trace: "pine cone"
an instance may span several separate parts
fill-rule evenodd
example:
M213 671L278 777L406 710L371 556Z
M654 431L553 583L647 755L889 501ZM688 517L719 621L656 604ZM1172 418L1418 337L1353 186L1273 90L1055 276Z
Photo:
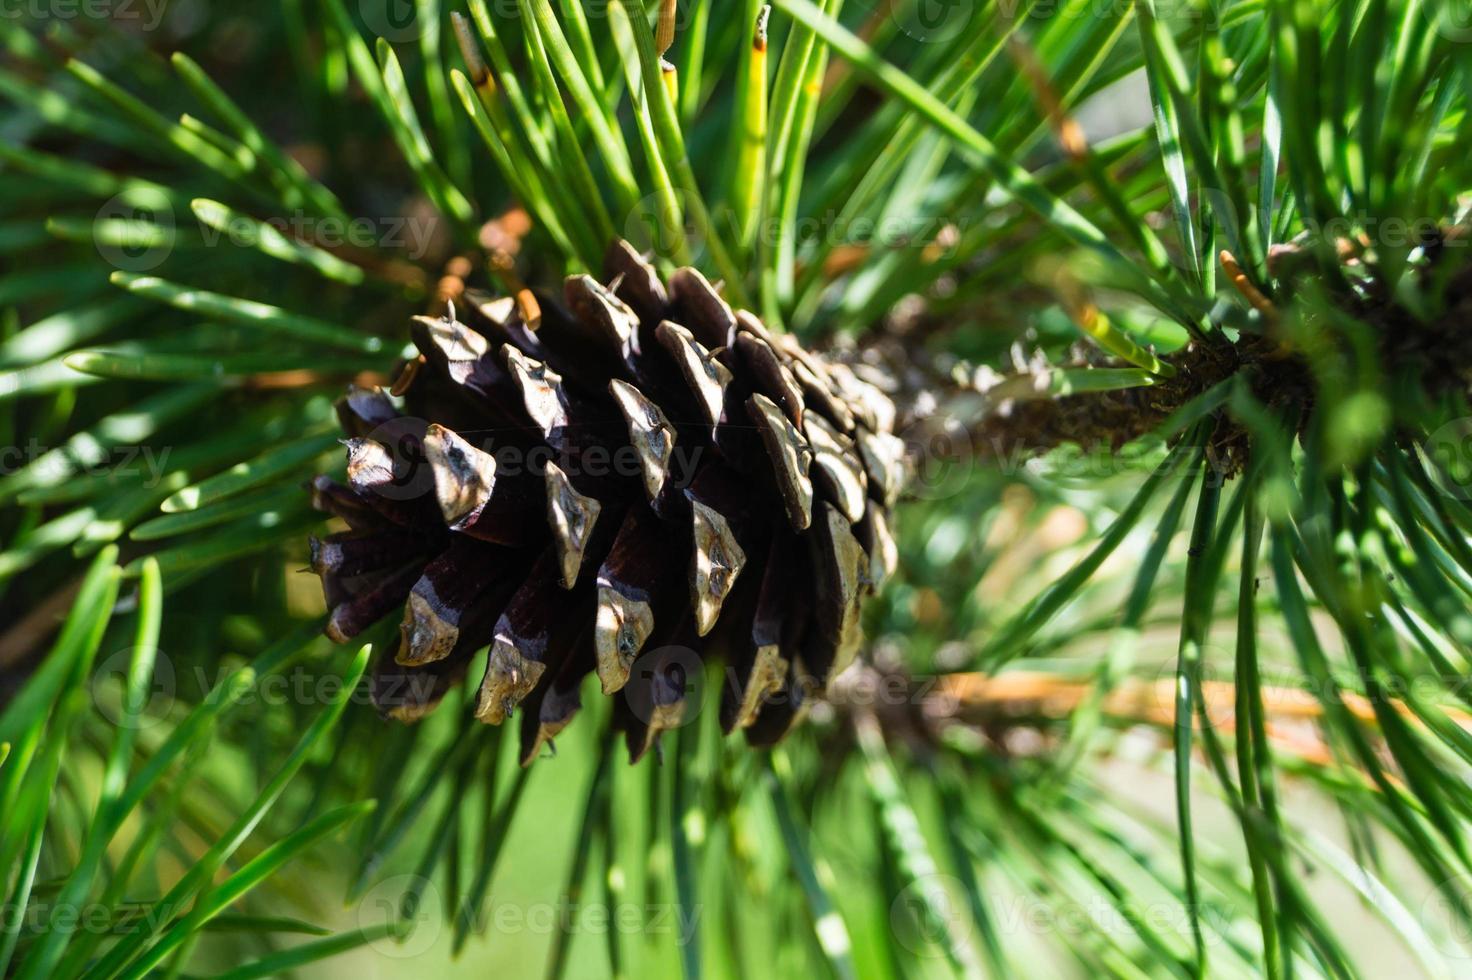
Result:
M529 762L577 713L583 678L595 670L607 695L622 691L613 713L635 760L683 718L703 662L724 657L721 721L727 732L741 727L754 746L776 743L857 651L860 603L894 567L888 517L900 484L902 444L891 433L894 411L886 397L843 365L825 363L744 311L735 313L698 271L681 268L666 285L626 242L610 249L607 287L586 274L566 279L565 307L540 296L539 322L526 322L530 304L466 293L465 321L417 317L411 333L421 356L402 366L392 392L352 388L338 406L346 433L348 486L321 475L313 484L315 506L344 520L350 529L312 542L312 565L324 584L332 639L345 642L403 604L402 639L375 667L372 692L381 713L406 721L426 715L463 678L476 651L490 647L475 711L479 720L498 724L520 706L523 759Z

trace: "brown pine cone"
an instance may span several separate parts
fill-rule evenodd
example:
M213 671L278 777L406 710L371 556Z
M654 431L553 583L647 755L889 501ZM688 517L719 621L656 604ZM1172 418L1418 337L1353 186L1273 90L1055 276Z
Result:
M744 311L735 313L698 271L681 268L666 285L626 242L610 249L606 286L587 275L566 279L565 306L540 296L540 322L524 321L530 304L466 293L465 319L416 317L412 333L421 357L404 365L392 392L353 388L338 405L348 449L347 486L322 475L313 483L315 505L346 522L349 529L312 542L312 565L324 584L332 639L345 642L403 604L402 642L375 665L372 691L382 713L406 721L425 716L463 676L476 652L490 645L475 716L498 724L520 706L523 759L529 762L576 714L585 675L596 671L606 695L621 692L614 715L635 760L687 715L686 697L705 661L724 658L721 724L759 746L775 743L857 651L859 605L893 569L895 554L887 523L903 470L890 402L845 366L826 363Z

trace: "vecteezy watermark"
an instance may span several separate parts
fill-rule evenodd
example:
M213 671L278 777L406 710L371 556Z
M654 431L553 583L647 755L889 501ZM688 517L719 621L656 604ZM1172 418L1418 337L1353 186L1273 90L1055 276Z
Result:
M231 212L223 213L210 210L211 220L197 220L198 237L189 243L210 248L226 245L244 248L259 248L271 231L288 242L327 250L395 250L411 261L422 259L434 248L443 226L441 219L432 214L343 217L321 216L299 211L259 218ZM101 206L92 225L92 240L100 256L114 268L131 273L149 272L164 262L179 244L181 230L194 234L187 223L181 226L174 208L167 199L132 189L116 195Z
M1003 935L1024 933L1078 937L1093 934L1120 936L1139 933L1144 927L1155 933L1168 932L1184 935L1189 928L1192 918L1190 906L1183 902L1172 901L1152 902L1141 905L1123 905L1102 894L1094 894L1081 900L1062 898L1049 900L1028 896L1015 896L1008 900L995 900L990 902L997 931ZM1231 925L1232 910L1210 903L1200 903L1196 917L1202 924L1205 942L1209 945L1221 944Z
M540 477L548 463L555 464L570 477L586 476L596 478L616 476L632 480L640 478L642 473L639 452L633 447L628 445L611 448L598 445L557 450L545 445L528 449L507 445L491 450L497 462L497 474L515 476L527 473ZM703 455L703 447L677 445L672 448L666 467L666 485L678 489L689 488Z
M104 476L121 480L142 477L145 489L158 486L166 473L167 461L172 450L171 446L125 445L95 448L85 461L72 454L56 451L33 438L24 445L0 446L0 477L27 469L39 486L54 486L65 480Z
M1472 960L1472 876L1460 875L1435 885L1420 905L1418 919L1438 953L1450 960ZM1367 885L1377 885L1366 872ZM1465 975L1459 970L1455 975Z
M136 22L145 32L157 29L163 21L169 0L0 0L0 19L63 20L91 19Z
M162 929L178 914L184 910L171 903L135 904L116 906L101 902L61 903L33 894L31 901L24 904L7 902L0 906L0 926L20 935L33 937L51 933L71 935L119 935L140 927L153 931Z
M696 252L710 236L732 241L744 239L749 232L759 244L777 249L789 234L798 253L817 248L855 247L878 251L918 246L944 248L966 229L968 218L915 214L886 215L879 218L847 214L834 210L801 216L789 227L781 217L767 216L756 220L749 230L735 212L724 206L709 210L710 232L694 218L700 211L678 188L669 199L656 193L643 197L624 216L621 229L623 239L639 250L670 254L679 243Z
M478 931L483 933L549 935L560 933L567 935L607 935L611 933L627 936L672 936L677 944L683 946L693 941L704 906L694 905L687 908L677 903L616 903L582 902L565 895L552 902L489 902L477 921Z
M1435 241L1445 247L1466 248L1467 240L1461 237L1449 238L1442 236L1443 220L1433 216L1380 215L1361 211L1334 217L1322 223L1305 217L1306 229L1310 240L1333 245L1346 242L1392 249L1413 249Z
M632 445L606 446L597 444L556 448L546 444L528 446L510 442L499 442L493 433L481 441L481 448L495 459L495 479L513 479L528 475L537 479L544 478L548 465L554 465L573 481L585 477L597 480L613 477L631 481L642 479L643 470L639 451ZM426 420L404 416L380 425L365 437L386 449L392 465L392 480L373 484L373 491L386 499L413 500L435 491L435 475L422 442L429 424ZM690 487L704 456L706 447L675 444L665 464L666 486L679 490ZM466 432L458 434L473 441L483 433Z
M349 704L385 709L403 704L423 704L431 700L438 681L432 671L406 671L377 679L364 678L345 692L345 678L335 673L310 671L304 664L287 671L254 676L249 684L236 692L232 704L237 707L322 706L346 700ZM91 684L92 697L99 713L111 723L143 729L153 726L166 716L183 692L207 692L228 683L234 672L223 667L213 672L202 665L177 664L160 650L146 685L143 701L136 712L125 711L125 683L135 653L130 647L112 654L98 666Z
M979 37L977 19L989 6L980 0L859 0L873 18L888 18L903 34L923 43L949 42L967 32ZM1128 17L1134 10L1133 0L994 0L993 9L1005 24L1024 18L1037 21L1072 20L1118 20ZM1156 15L1173 23L1189 20L1198 23L1214 23L1220 15L1206 5L1187 0L1156 0Z
M1388 703L1397 710L1404 710L1406 705L1440 703L1472 697L1472 675L1426 671L1411 673L1385 672L1375 677L1373 695L1367 691L1364 678L1352 667L1335 667L1321 674L1310 674L1291 666L1264 666L1258 672L1252 695L1273 712L1282 712L1290 716L1316 713L1321 706L1354 700L1366 706ZM1230 724L1235 714L1238 682L1234 651L1208 642L1198 663L1190 668L1188 675L1207 715L1217 724ZM1153 678L1144 677L1120 683L1118 690L1127 691L1134 685L1140 696L1129 698L1129 702L1168 715L1177 708L1179 659L1173 656L1161 662ZM1149 685L1148 690L1140 690L1138 685Z
M891 19L899 30L915 40L928 43L945 42L957 37L970 26L983 8L983 4L975 0L862 0L874 14L881 14Z
M988 890L970 900L980 902L982 908L972 909L961 880L945 874L930 874L915 879L897 894L890 907L890 927L896 942L917 956L940 956L948 946L959 947L964 956L977 951L977 912L983 914L1000 936L1038 935L1077 938L1088 936L1127 936L1145 931L1186 935L1193 919L1188 904L1169 900L1124 906L1100 892L1080 899L1061 895L1050 897ZM1204 902L1197 907L1197 919L1202 923L1207 944L1221 943L1231 927L1233 910Z
M434 19L420 17L417 0L358 0L359 14L365 27L374 35L395 44L417 41L425 31L433 29ZM522 18L525 8L522 0L484 0L484 7L493 22L513 21ZM609 9L617 0L578 0L584 18L591 22L606 21L609 16ZM677 35L687 27L694 18L696 4L690 0L683 0L676 9L675 24Z
M289 215L271 217L261 220L239 215L227 218L222 226L201 223L200 232L205 245L214 247L223 238L232 244L244 247L254 246L260 239L259 225L264 225L295 241L330 250L347 247L365 250L376 248L401 249L407 259L416 260L426 255L440 226L440 219L433 215L336 218L297 212Z
M401 924L393 935L371 941L369 945L383 955L398 959L415 958L428 952L443 933L443 925L451 916L478 934L578 935L673 936L676 943L685 946L694 940L704 907L698 904L687 908L677 903L604 903L579 900L563 893L550 902L528 902L493 899L474 907L468 897L459 908L447 908L439 888L428 878L410 873L387 878L370 889L356 905L357 928L366 934L388 921Z
M1013 21L1020 17L1039 21L1068 20L1100 20L1117 21L1132 14L1135 8L1135 0L1029 0L997 0L997 9L1005 21ZM1201 4L1195 0L1157 0L1154 4L1155 15L1163 22L1178 24L1192 23L1203 26L1221 25L1223 14L1212 5Z
M443 934L451 912L479 933L550 935L558 932L569 935L671 936L681 946L693 942L703 914L703 905L682 906L678 903L616 903L582 902L564 894L549 902L490 901L478 909L467 904L457 910L449 909L434 881L421 875L401 874L377 883L359 900L354 910L358 932L373 937L368 943L380 956L409 960L428 953ZM156 932L186 910L170 902L113 905L101 902L59 903L37 894L28 903L0 903L0 928L28 938L54 932L70 935L119 935L141 928ZM396 926L385 936L380 927L391 922Z

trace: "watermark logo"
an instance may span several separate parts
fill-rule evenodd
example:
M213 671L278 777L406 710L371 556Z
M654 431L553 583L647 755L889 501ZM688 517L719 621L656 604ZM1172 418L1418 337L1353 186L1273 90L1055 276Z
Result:
M625 216L622 225L622 238L640 252L667 255L676 254L682 242L687 252L697 250L702 237L692 218L687 196L677 188L670 199L658 194L649 194L640 199Z
M890 906L890 928L896 942L911 953L921 957L939 957L948 944L959 938L972 948L972 919L964 904L954 896L966 894L962 883L951 875L931 874L917 878L900 891Z
M98 211L93 226L94 245L102 258L115 268L126 272L141 273L150 271L159 265L172 253L176 240L176 219L172 207L165 204L155 207L141 205L135 197L125 192L110 198Z
M432 881L414 874L403 874L388 878L378 883L363 896L356 909L358 929L365 932L386 922L397 921L401 928L393 935L373 939L367 944L382 956L395 959L413 959L428 953L439 938L445 919L442 900L439 890Z
M971 0L890 0L890 15L903 33L921 42L932 43L948 41L958 36L971 25L980 6Z
M424 448L423 439L428 423L422 419L405 416L393 419L378 426L366 435L367 440L380 446L386 451L391 469L391 478L372 483L373 492L386 499L398 501L416 500L434 491L435 477Z
M704 702L705 675L703 661L696 652L683 646L671 645L644 652L632 665L628 682L622 690L632 713L646 724L661 723L661 727L678 727L693 721L701 712ZM673 718L670 714L671 707L683 699L683 706Z
M907 495L926 500L943 500L961 492L969 483L976 469L976 449L969 429L959 419L945 415L936 415L915 420L896 434L905 444L905 457L908 461L909 480L906 484Z
M142 730L153 727L161 722L174 701L176 690L176 678L172 660L161 653L156 654L153 668L139 704L129 706L127 681L137 650L130 647L118 651L101 662L94 670L90 688L93 701L100 715L116 727Z
M391 43L401 43L417 41L427 29L427 22L420 18L416 0L359 0L359 11L364 24L370 33Z
M971 27L980 10L980 5L974 0L863 0L875 17L886 17L904 34L921 43L938 43L952 40Z
M1432 432L1422 443L1422 450L1431 465L1431 477L1437 488L1445 494L1463 500L1472 499L1472 416L1450 420Z
M1436 951L1448 960L1472 960L1472 877L1461 875L1440 883L1427 896L1420 906L1418 919L1427 932ZM1374 886L1373 879L1366 883Z
M1467 0L1445 0L1445 2L1422 5L1421 10L1430 18L1437 33L1449 41L1456 43L1465 43L1472 40L1472 3Z

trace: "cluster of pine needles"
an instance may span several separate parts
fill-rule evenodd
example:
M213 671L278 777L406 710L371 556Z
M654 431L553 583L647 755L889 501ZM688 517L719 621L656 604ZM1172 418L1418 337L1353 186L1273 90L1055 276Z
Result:
M249 5L36 0L0 12L0 957L0 974L25 978L325 975L354 956L428 973L453 955L506 970L573 976L1360 976L1398 965L1450 978L1472 957L1472 442L1472 263L1465 261L1472 173L1472 35L1454 0L1015 0L1010 3L848 0L277 0ZM415 314L442 315L471 288L514 297L524 314L569 274L599 274L610 241L630 240L662 272L699 267L730 302L877 379L904 408L913 479L896 517L899 571L866 611L864 653L781 746L754 752L700 710L635 767L615 758L601 697L536 766L518 766L516 733L472 723L473 690L414 726L384 722L360 693L371 650L397 643L397 614L345 648L330 645L306 539L325 526L302 484L344 465L333 403L349 383L387 385ZM506 905L571 909L549 930L497 927Z

